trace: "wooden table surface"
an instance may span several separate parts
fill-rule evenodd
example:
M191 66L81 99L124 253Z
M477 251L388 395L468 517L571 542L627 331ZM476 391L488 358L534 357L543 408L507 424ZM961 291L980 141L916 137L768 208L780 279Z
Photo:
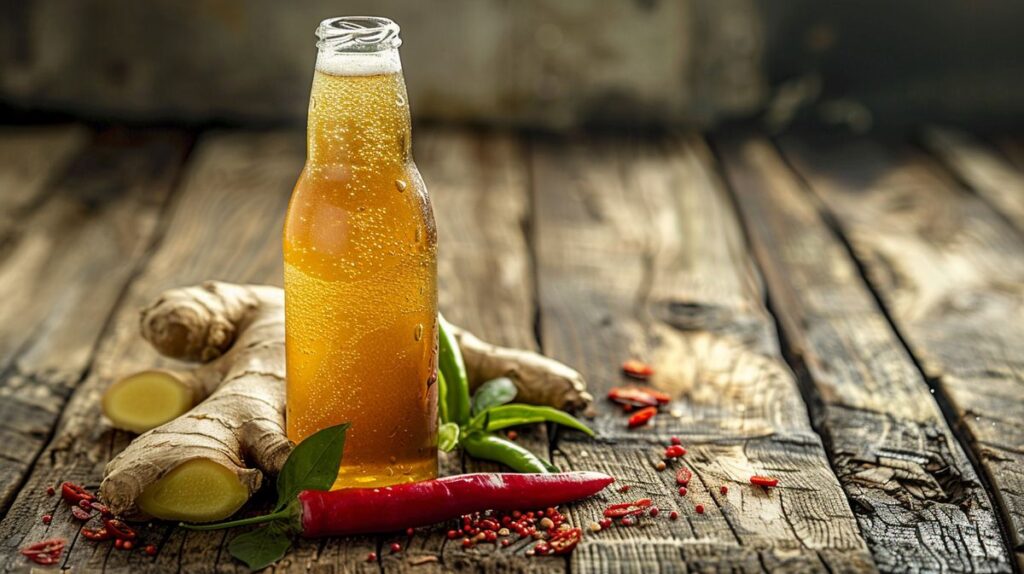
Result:
M527 557L525 541L501 550L485 544L469 551L443 537L447 525L405 534L300 542L275 571L558 571L589 572L764 571L1011 572L1024 566L1024 137L982 138L951 130L929 130L913 141L815 135L581 134L565 138L426 126L415 131L415 155L433 199L440 240L441 306L448 318L495 342L540 350L581 370L597 398L597 440L540 426L523 432L520 441L564 469L606 470L633 488L628 495L612 491L568 508L574 523L588 525L609 502L647 495L663 510L661 517L587 536L570 557ZM304 160L303 134L290 131L185 131L49 126L0 129L0 570L28 570L17 548L45 537L68 537L64 566L80 571L161 572L245 571L224 549L229 534L188 532L159 523L145 529L159 553L123 552L77 538L78 525L45 488L66 479L97 486L105 463L132 439L100 416L98 397L115 377L162 362L137 335L137 310L163 289L210 279L281 284L280 227L292 186ZM624 415L601 397L622 380L618 366L627 358L647 360L658 369L652 383L675 396L670 410L645 429L627 430ZM670 436L681 437L694 478L685 498L678 495L672 473L653 468ZM448 473L496 468L452 456L443 461ZM407 549L371 565L364 558L396 539ZM766 491L747 484L753 473L778 476L780 487Z

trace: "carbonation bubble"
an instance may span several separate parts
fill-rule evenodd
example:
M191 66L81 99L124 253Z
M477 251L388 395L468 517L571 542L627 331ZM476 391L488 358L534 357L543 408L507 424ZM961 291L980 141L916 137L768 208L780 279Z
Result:
M423 325L421 324L417 324L414 331L414 339L419 342L422 338L423 332Z
M396 187L399 192L403 192L407 189L407 185L405 181L399 179L395 181L395 185Z

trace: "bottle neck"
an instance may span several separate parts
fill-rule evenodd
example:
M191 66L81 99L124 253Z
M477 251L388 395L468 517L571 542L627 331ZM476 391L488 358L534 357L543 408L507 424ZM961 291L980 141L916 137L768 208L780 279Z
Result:
M397 49L368 54L349 54L325 53L322 49L319 55L311 92L307 138L308 162L324 164L375 164L399 162L403 164L409 160L411 143L411 124L406 90Z

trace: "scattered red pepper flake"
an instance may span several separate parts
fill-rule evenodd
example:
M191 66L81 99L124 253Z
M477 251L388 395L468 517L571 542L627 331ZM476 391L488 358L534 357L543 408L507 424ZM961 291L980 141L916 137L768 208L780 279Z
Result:
M377 553L372 551L368 553L366 561L369 562L376 562L377 560Z
M777 478L757 475L755 475L750 478L750 483L753 485L759 486L767 488L777 486L779 482Z
M134 544L133 544L132 540L124 540L123 542L122 549L125 550L130 550L132 549Z
M393 553L397 553L401 551L401 546L398 542L394 542L390 544L390 551Z
M658 515L660 511L659 511L658 507L651 507L649 511L649 516L654 517L658 516Z
M412 537L414 535L415 531L415 529L411 527L406 529L406 534L408 537Z
M511 441L516 441L518 437L518 432L514 430L510 430L506 433L506 437Z
M722 485L719 490L720 492L720 494L725 495L728 493L728 486Z
M628 421L628 428L635 428L646 425L655 415L657 412L657 407L647 407L638 411L631 416Z
M645 509L651 506L652 502L651 498L642 498L630 502L614 504L609 506L604 510L603 515L608 518L619 518L643 513Z
M654 368L650 365L635 359L629 359L622 364L622 370L624 374L632 378L643 380L647 380L654 372Z
M51 523L52 521L52 515L50 514L44 514L42 517L42 522L47 525Z
M55 488L52 486L48 486L46 490L47 497L48 496L54 496L55 494Z
M679 468L676 475L676 481L678 485L684 486L688 486L688 484L692 478L692 473L688 467L684 466Z
M695 507L695 511L699 514L703 514L705 509L704 510L704 506L701 504L697 504Z
M145 553L150 556L155 556L157 552L157 547L152 544L148 544L144 549Z
M599 526L603 529L606 529L610 527L613 523L613 521L609 518L603 518L598 521Z
M80 521L87 521L91 519L93 515L89 512L77 506L73 506L71 509L71 513L74 518Z
M85 538L92 541L103 541L109 539L110 537L109 531L105 528L92 529L84 527L80 530L81 535Z
M631 487L627 484L625 484L620 487L618 491L621 493L625 493L629 491Z
M104 516L109 518L113 516L111 512L107 506L101 503L97 502L90 502L90 508L98 512Z
M678 518L678 512L673 510L673 511L670 512L669 517L670 520L677 520Z
M107 519L104 524L106 530L112 534L115 538L128 540L136 538L136 531L119 519Z
M672 445L681 445L681 441L679 437L678 436L675 436L671 437L670 441Z
M20 549L20 553L27 558L40 565L51 565L58 562L66 545L66 540L62 538L54 538L32 544Z
M687 492L687 487L685 486L680 486L678 490L679 495L682 496L686 496Z
M665 451L665 458L678 458L685 455L687 452L685 448L679 445L672 445L667 447Z
M91 502L95 500L95 496L87 491L85 488L80 485L68 482L64 482L61 486L61 494L65 501L73 505L78 505L83 499Z
M555 533L547 542L550 552L556 555L562 555L570 553L578 544L582 538L582 529L577 527L561 530Z

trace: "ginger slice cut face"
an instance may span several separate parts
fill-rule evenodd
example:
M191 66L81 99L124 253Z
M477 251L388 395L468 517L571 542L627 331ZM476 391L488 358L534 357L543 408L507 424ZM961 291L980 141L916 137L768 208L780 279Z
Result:
M110 386L103 396L102 410L113 423L115 427L134 432L141 433L170 421L188 411L193 405L193 391L173 373L159 370L149 370L140 372L121 379Z
M246 502L249 496L248 488L240 482L236 474L223 466L208 459L198 458L183 463L159 480L147 486L137 501L137 506L146 514L159 519L195 522L210 522L232 515Z

